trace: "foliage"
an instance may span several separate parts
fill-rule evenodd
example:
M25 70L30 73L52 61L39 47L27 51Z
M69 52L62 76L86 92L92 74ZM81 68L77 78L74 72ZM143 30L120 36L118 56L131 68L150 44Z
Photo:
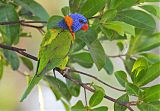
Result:
M69 0L69 6L63 7L61 11L64 16L70 13L80 13L89 19L89 30L85 32L81 31L76 33L76 39L70 50L69 59L67 66L74 68L75 62L84 68L89 69L95 64L98 71L104 69L107 74L114 74L118 82L125 89L126 93L119 97L117 101L122 103L126 103L132 106L132 102L142 111L160 111L160 84L156 84L146 87L151 82L158 78L160 75L160 56L152 52L153 49L159 48L160 44L160 33L156 29L156 20L160 20L160 7L152 4L146 5L145 2L160 2L159 0ZM48 24L43 26L49 29L55 28L57 23L63 16L55 16L50 17L46 10L38 3L33 0L2 0L0 3L0 13L0 32L1 43L5 44L9 46L16 45L18 44L22 33L27 37L28 33L24 32L23 27L21 27L19 23L12 25L1 25L4 22L19 22L20 19L27 20L48 21ZM65 83L59 79L52 76L45 75L44 80L55 95L57 100L61 100L67 110L70 110L68 104L72 97L78 97L80 93L80 86L69 80L67 78ZM4 66L10 65L13 70L17 70L22 62L29 70L33 70L33 63L28 59L18 55L15 52L4 49L0 49L0 79L2 79ZM99 105L103 100L104 96L107 95L101 87L98 88L91 84L95 91L89 101L89 105L85 106L80 99L75 105L71 106L71 111L86 111L86 109L93 111L108 111L107 104L104 106ZM124 64L126 70L122 71L122 70L114 72L114 67L111 58L110 54L106 53L102 44L103 41L114 41L116 42L120 53L117 57L121 58ZM114 107L114 111L126 111L126 107L115 102ZM81 82L82 82L81 77L78 73L69 72L69 76ZM125 41L128 41L127 47L123 46ZM124 55L124 50L128 50ZM135 9L133 6L139 7ZM131 98L133 95L135 98ZM45 56L50 56L46 54Z

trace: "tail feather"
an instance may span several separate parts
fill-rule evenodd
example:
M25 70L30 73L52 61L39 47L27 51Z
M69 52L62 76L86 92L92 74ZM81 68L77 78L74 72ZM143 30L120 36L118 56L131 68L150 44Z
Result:
M34 76L30 82L27 88L21 98L20 101L21 102L27 97L36 84L38 84L40 80L41 80L44 75L45 74L39 74L41 75L37 74L40 61L39 59L37 66L36 74Z

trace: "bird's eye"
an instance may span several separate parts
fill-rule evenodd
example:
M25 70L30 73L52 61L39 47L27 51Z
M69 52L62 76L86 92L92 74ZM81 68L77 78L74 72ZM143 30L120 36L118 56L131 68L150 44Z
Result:
M82 19L79 20L80 23L84 23Z

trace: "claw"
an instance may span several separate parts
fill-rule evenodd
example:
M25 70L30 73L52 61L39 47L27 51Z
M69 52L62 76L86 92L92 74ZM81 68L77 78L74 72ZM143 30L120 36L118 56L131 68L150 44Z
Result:
M67 67L63 70L63 74L62 75L64 76L69 73L70 69L71 68Z

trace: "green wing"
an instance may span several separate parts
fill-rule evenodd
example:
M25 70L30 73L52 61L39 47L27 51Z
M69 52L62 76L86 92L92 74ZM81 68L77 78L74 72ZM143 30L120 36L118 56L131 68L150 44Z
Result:
M49 30L45 35L43 39L41 44L38 59L39 57L38 66L37 64L37 69L36 73L29 84L29 85L23 95L20 101L22 102L28 95L36 84L42 79L45 73L56 67L62 66L66 61L67 55L70 49L71 44L72 40L71 41L71 36L70 32L60 29L55 29L53 30Z

